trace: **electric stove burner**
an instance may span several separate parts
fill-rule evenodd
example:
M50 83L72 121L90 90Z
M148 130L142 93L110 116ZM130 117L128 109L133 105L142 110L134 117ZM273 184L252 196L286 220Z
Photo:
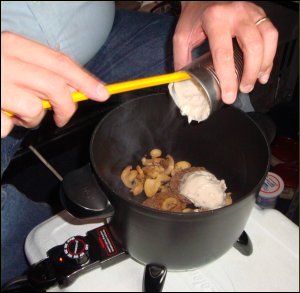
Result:
M34 288L42 289L46 289L51 286L56 282L62 287L69 286L82 274L99 266L104 268L121 261L129 257L125 250L118 245L112 236L108 225L103 225L87 232L86 236L73 236L66 240L64 244L59 245L52 248L47 252L47 258L32 266L29 271L28 278ZM144 292L159 292L162 290L167 271L164 266L156 264L150 264L146 266L144 277ZM245 255L250 255L252 252L252 244L245 231L234 246Z
M80 220L73 217L65 211L38 226L28 235L25 246L26 255L30 263L37 263L33 268L31 278L35 280L38 286L44 284L48 291L57 291L57 283L67 291L80 291L84 290L93 291L141 291L143 281L144 285L144 291L149 292L161 291L164 285L164 291L245 291L299 291L299 228L276 210L261 210L255 206L252 212L245 229L251 236L255 248L252 254L252 244L245 231L234 246L243 254L237 253L237 249L231 249L223 256L214 262L196 270L181 272L166 272L166 268L153 264L145 267L131 259L123 248L117 245L109 230L109 225L96 221L91 223L87 220ZM288 281L282 283L283 278ZM89 231L83 236L84 231ZM99 272L99 266L103 269Z

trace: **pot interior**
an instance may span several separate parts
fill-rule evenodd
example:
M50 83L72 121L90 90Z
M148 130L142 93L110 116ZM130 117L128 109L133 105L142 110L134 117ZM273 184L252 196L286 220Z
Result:
M260 184L266 173L268 167L269 151L266 139L253 121L244 113L232 107L225 107L211 115L206 121L189 124L186 117L181 115L179 110L170 97L164 94L157 94L142 97L123 104L108 114L99 124L95 130L91 142L91 161L95 171L101 182L115 194L129 201L143 202L145 196L133 196L123 184L120 178L122 170L128 165L135 166L139 164L142 157L149 154L150 150L157 148L162 149L164 158L167 154L173 155L175 161L186 160L194 166L202 166L211 172L219 179L225 179L227 187L227 192L232 192L233 203L246 196Z

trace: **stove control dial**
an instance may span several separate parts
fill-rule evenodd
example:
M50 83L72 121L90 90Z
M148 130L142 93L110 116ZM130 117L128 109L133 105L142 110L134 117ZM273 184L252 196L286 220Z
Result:
M65 256L74 262L79 265L82 265L86 263L89 259L88 249L89 249L88 245L86 242L84 237L80 236L70 237L65 243L64 246L64 252Z

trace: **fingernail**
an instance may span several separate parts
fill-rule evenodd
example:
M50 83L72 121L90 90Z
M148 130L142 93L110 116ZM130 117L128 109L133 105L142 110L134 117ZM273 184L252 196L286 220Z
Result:
M252 91L254 87L253 85L247 85L245 86L241 85L240 88L241 92L246 93L248 93Z
M108 91L105 87L104 85L100 84L97 87L97 96L99 99L99 101L106 101L109 97L110 95Z
M224 93L223 97L223 101L228 104L230 104L234 102L236 98L236 94L233 92L226 92L228 93Z
M262 76L259 78L259 80L262 84L266 84L268 82L269 78L269 74L266 74Z

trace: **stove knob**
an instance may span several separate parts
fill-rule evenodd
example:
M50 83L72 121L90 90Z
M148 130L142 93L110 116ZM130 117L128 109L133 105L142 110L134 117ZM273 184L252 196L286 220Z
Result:
M67 259L68 259L73 263L80 265L82 265L89 261L89 255L88 250L89 248L84 237L80 236L70 237L65 243L64 246L64 253Z

